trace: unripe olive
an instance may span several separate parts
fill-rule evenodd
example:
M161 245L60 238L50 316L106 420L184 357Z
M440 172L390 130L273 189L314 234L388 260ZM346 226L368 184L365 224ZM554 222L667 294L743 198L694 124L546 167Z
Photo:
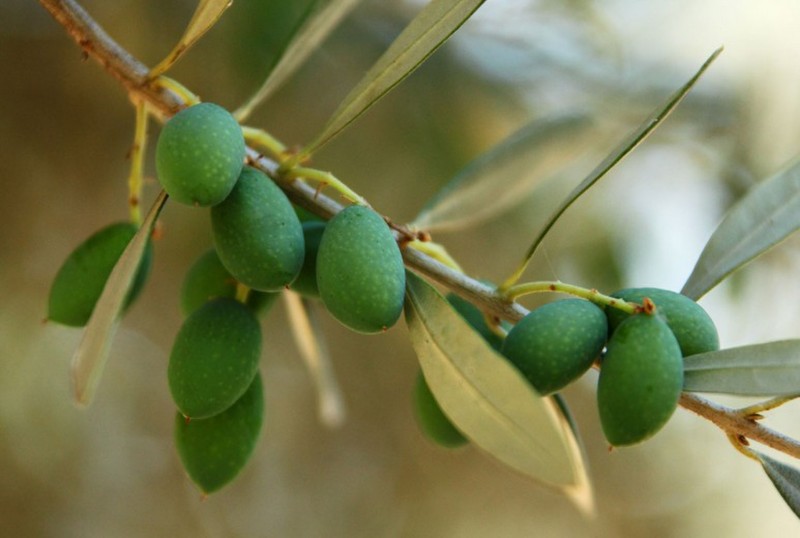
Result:
M231 191L242 169L245 156L245 144L241 128L232 115L220 106L210 103L200 103L182 110L166 122L159 136L156 149L156 165L159 181L170 197L184 204L204 206L212 206L223 201Z
M75 248L63 263L52 284L49 295L48 320L71 326L82 326L87 323L114 267L126 247L137 231L137 226L128 222L118 222L105 227L95 233ZM125 303L125 307L129 306L141 291L148 276L152 263L152 245L148 243Z
M218 490L230 482L240 472L251 456L258 440L263 421L264 400L261 376L257 373L246 392L229 408L221 413L209 418L187 420L180 412L176 413L174 425L175 444L183 465L192 481L205 493L210 493Z
M207 303L192 313L184 322L175 338L168 366L168 381L173 399L182 414L193 419L207 418L222 412L233 404L246 390L257 372L261 349L261 331L259 323L252 312L239 302L228 298L218 298Z
M648 439L663 427L676 409L683 385L683 362L678 342L669 327L658 315L636 314L623 321L610 338L600 371L597 392L598 409L603 432L611 445L618 446L632 445Z
M483 312L470 302L454 293L448 293L446 298L451 305L469 324L474 329L496 350L500 351L504 339L492 330L486 322Z
M432 441L446 448L454 448L466 444L468 440L452 423L442 410L428 386L421 369L417 377L413 393L414 413L419 426L425 436Z
M237 280L254 289L264 291L278 291L294 281L301 269L304 257L304 242L302 226L291 204L281 189L263 173L251 167L244 167L235 187L226 200L211 209L212 227L216 250L223 264Z
M608 331L606 317L602 309L593 303L582 299L567 299L546 304L530 312L511 329L504 342L502 352L525 376L540 394L546 395L561 389L585 373L599 356L605 345Z
M649 298L656 306L658 314L663 317L678 341L683 356L687 356L719 349L719 339L716 327L708 314L694 301L688 297L672 291L656 288L630 288L614 292L613 296L630 302L641 303L645 297ZM630 316L617 308L609 307L606 310L609 321L609 328L612 333L623 320Z
M362 333L375 333L387 329L396 323L402 311L405 289L405 272L401 253L392 233L385 221L374 211L363 206L349 206L333 217L328 223L320 243L317 260L317 282L321 298L332 315L347 327Z
M316 268L318 251L321 238L327 223L320 221L303 221L302 226L304 235L305 253L303 264L300 272L297 278L291 285L292 290L305 296L314 298L319 297L319 291L316 278Z
M184 279L181 290L180 300L182 313L187 316L214 298L223 297L233 298L236 296L237 282L220 261L215 249L211 248L198 258L189 269ZM263 315L271 308L279 294L251 290L248 296L246 304L258 315Z

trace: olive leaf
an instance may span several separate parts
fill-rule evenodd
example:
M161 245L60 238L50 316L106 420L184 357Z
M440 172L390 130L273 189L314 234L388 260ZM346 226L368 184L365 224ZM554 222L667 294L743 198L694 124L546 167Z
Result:
M316 387L318 398L318 414L320 422L328 427L335 428L341 426L346 418L346 410L341 391L333 367L324 332L313 303L292 292L283 292L283 296L295 342L297 346Z
M800 470L755 451L752 451L760 461L765 472L784 500L796 516L800 517Z
M200 0L194 13L181 38L168 55L150 71L149 77L154 78L164 73L179 60L182 55L198 41L219 19L225 10L232 4L232 0Z
M768 343L749 345L693 355L684 358L684 390L694 392L726 393L740 395L769 396L792 395L800 392L800 340L783 340Z
M574 169L581 156L590 145L591 121L588 115L576 113L535 119L468 164L439 191L422 209L412 224L417 228L432 231L455 231L476 225L523 201L535 188L550 178L564 173L566 168Z
M142 224L125 249L111 272L86 326L80 343L71 360L71 372L74 394L77 405L88 406L91 402L109 354L111 343L119 324L121 313L157 218L167 199L167 193L162 190L151 207Z
M506 289L514 284L520 278L538 247L546 235L563 213L583 194L608 172L618 164L640 144L668 117L715 59L723 52L721 47L708 58L690 80L678 89L639 126L622 141L610 154L575 187L550 216L535 238L525 255L523 261L514 273L502 284L501 288Z
M730 209L707 243L681 292L696 300L701 297L727 276L784 239L800 227L800 159L792 165L768 179L756 185Z
M454 310L440 293L422 279L409 272L407 278L407 290L405 312L412 343L429 386L441 408L455 426L477 446L513 469L568 494L577 505L588 511L592 510L593 502L581 446L566 416L553 398L539 396L513 365L500 355Z
M344 99L315 140L300 153L308 156L328 142L410 74L446 41L482 4L484 0L431 0L400 34L355 87Z
M319 8L320 0L310 4L287 41L285 47L281 52L280 57L256 93L234 112L236 119L241 122L247 119L255 108L271 96L306 60L361 0L330 0Z

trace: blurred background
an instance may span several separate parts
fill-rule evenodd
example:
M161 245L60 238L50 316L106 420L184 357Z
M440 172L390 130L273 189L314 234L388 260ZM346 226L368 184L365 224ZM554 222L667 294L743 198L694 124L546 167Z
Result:
M211 244L208 211L169 204L162 214L163 237L155 246L155 266L147 288L125 319L94 404L83 411L72 405L67 366L82 332L43 323L49 286L62 261L79 242L107 223L127 218L127 153L132 140L134 113L123 90L95 63L82 61L80 50L35 1L0 1L0 139L3 147L0 254L0 536L114 536L461 537L582 536L612 537L787 536L800 533L800 525L756 464L734 451L718 428L681 409L658 436L638 447L609 452L597 422L593 372L564 392L582 433L597 499L597 518L585 519L566 498L512 472L472 448L448 452L423 439L412 416L410 394L418 367L403 322L382 336L356 336L325 315L323 321L349 414L343 427L331 431L318 422L314 387L289 334L285 311L279 303L264 322L265 427L254 457L232 485L204 500L185 476L172 443L173 407L165 379L169 348L182 321L177 296L185 270ZM624 286L655 286L679 290L724 211L751 186L783 168L800 150L800 10L792 0L675 2L492 0L421 68L316 157L315 165L333 172L397 222L410 222L431 196L472 159L534 119L579 111L593 118L590 129L558 151L579 156L557 173L561 185L573 185L722 45L726 49L671 118L631 156L568 211L552 231L526 274L527 280L555 278L609 292ZM254 114L249 123L267 129L290 146L311 141L338 103L420 7L421 1L365 0L288 84ZM237 0L211 32L169 73L206 100L234 109L259 86L281 42L307 1ZM791 238L708 294L701 302L718 324L724 347L800 336L799 241ZM553 200L533 193L503 213L469 228L435 235L473 276L501 281L516 267ZM82 5L129 51L149 66L158 62L179 37L196 4L188 0L85 1ZM800 437L796 404L770 414L768 425ZM145 187L148 201L158 192L153 180ZM529 308L545 297L525 298Z

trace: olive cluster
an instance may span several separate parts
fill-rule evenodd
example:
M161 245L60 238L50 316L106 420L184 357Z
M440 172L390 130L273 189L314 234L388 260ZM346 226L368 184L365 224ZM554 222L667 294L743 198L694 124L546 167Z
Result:
M454 296L447 297L454 307L487 342L515 365L538 393L550 396L578 379L596 362L600 368L597 392L597 403L601 425L607 440L612 446L629 446L648 439L663 427L676 409L683 384L683 357L719 349L719 339L713 321L697 303L682 294L656 288L622 289L611 295L624 301L644 305L638 313L630 315L613 305L602 307L584 299L569 299L552 302L533 310L514 326L503 341L488 325L482 313L472 305ZM435 441L445 446L456 446L466 442L435 403L421 378L415 394L417 416L422 429Z
M361 206L348 206L326 223L315 218L301 220L299 213L276 183L260 171L246 164L246 147L241 127L228 111L212 103L198 103L179 112L164 125L156 146L156 167L159 181L171 199L191 206L209 208L214 247L201 255L186 273L179 302L185 318L172 346L167 373L170 391L176 405L175 442L188 476L206 493L217 490L234 478L252 455L263 423L263 388L259 367L262 348L260 317L264 315L284 288L320 300L334 317L352 330L363 333L378 333L394 325L401 314L405 288L405 271L400 251L388 225L374 210ZM85 326L114 266L138 227L125 221L102 229L76 248L60 269L51 289L48 319L72 326ZM152 263L152 248L149 244L126 304L132 303L144 284Z

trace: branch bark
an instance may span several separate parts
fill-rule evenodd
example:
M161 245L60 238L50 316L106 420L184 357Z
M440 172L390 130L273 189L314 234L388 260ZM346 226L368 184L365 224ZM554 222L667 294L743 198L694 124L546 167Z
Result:
M97 61L106 71L123 85L132 100L144 100L155 110L160 112L163 119L171 116L186 105L181 97L154 83L148 77L149 69L124 49L100 27L84 9L73 0L38 0L42 4L88 56ZM406 265L501 318L516 322L522 318L528 311L516 302L507 300L493 289L470 277L453 270L419 251L405 247L403 254ZM800 442L762 425L737 411L693 394L683 393L680 400L681 406L712 422L730 436L750 439L800 459ZM279 182L293 202L323 217L329 217L341 210L342 205L306 184L296 180ZM248 155L250 162L277 180L278 165L249 147ZM403 226L392 224L399 242L403 244L416 238L416 234Z

